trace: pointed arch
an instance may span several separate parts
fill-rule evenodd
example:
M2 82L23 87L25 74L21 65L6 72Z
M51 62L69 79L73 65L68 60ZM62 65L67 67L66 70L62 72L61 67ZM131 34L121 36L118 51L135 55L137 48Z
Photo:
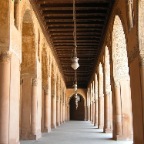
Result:
M114 105L113 109L114 113L114 116L116 120L114 122L114 128L113 135L114 139L118 140L119 139L131 139L132 137L132 118L131 99L131 91L130 86L129 69L128 65L127 48L126 37L124 31L124 29L120 18L117 14L114 19L112 35L112 52L113 70L114 86L115 90L114 99Z
M122 23L118 15L116 15L114 21L112 36L112 52L113 68L113 72L114 80L116 81L120 79L127 78L129 78L129 73L128 62L127 51L126 44L126 40L124 31Z
M30 10L26 10L23 17L22 26L22 54L21 73L21 90L20 100L21 98L20 107L20 138L23 139L34 139L37 137L37 133L34 132L37 128L35 121L36 121L36 113L35 112L37 108L37 94L36 92L34 96L33 90L37 91L31 87L37 86L37 75L36 56L35 36L34 24L32 18L31 12ZM35 137L34 138L34 133L35 133ZM29 120L30 118L31 120L31 121Z

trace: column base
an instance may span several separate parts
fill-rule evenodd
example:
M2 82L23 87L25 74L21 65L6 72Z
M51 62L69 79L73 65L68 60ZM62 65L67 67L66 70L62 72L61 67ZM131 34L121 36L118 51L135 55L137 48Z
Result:
M115 137L114 135L114 140L118 141L122 141L129 140L127 141L132 140L133 140L132 136L128 137L124 135L116 135Z
M44 132L49 133L51 132L51 128L50 127L48 128L44 128Z
M34 135L32 134L30 134L29 139L30 140L39 140L37 139L41 138L41 132L38 132L38 133Z
M94 126L98 127L98 124L96 123L94 123Z
M55 123L54 125L53 123L51 126L52 129L55 129L56 127Z
M20 144L20 141L16 142L13 141L15 140L9 140L9 143L6 144Z
M104 133L112 133L112 129L108 128L104 128Z
M58 121L56 125L59 126L60 126L60 123Z
M103 129L105 127L102 125L98 125L98 129Z
M30 133L25 132L24 134L24 132L20 135L20 139L23 140L36 140L40 138L41 138L41 132L36 132L38 133L34 135Z

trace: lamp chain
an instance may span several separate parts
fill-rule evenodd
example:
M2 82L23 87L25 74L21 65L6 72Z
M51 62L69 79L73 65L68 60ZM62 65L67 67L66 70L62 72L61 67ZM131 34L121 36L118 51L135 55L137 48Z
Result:
M76 51L77 47L77 40L76 27L76 13L75 0L73 0L73 16L74 26L74 30L73 34L74 38L74 55L77 56L77 49Z

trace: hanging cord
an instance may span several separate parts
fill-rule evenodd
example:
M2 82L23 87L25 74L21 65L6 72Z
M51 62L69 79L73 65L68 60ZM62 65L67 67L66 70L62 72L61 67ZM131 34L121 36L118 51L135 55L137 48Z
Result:
M74 76L75 74L74 79L75 77L74 82L76 85L77 83L77 71L75 69L74 73L75 72Z
M74 30L73 34L74 38L74 56L77 57L77 40L76 27L76 13L75 0L73 0L73 16L74 26Z

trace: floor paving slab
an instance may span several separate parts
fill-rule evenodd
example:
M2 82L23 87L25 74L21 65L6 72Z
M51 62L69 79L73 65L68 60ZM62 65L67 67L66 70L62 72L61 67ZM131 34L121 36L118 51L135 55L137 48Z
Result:
M21 143L19 144L131 144L134 142L130 141L118 141L112 140L112 134L105 134L102 129L99 129L91 124L90 122L86 121L70 121L63 124L55 129L51 130L53 131L49 133L43 133L42 136L43 137L38 140L34 141L31 140L27 141L21 141Z

